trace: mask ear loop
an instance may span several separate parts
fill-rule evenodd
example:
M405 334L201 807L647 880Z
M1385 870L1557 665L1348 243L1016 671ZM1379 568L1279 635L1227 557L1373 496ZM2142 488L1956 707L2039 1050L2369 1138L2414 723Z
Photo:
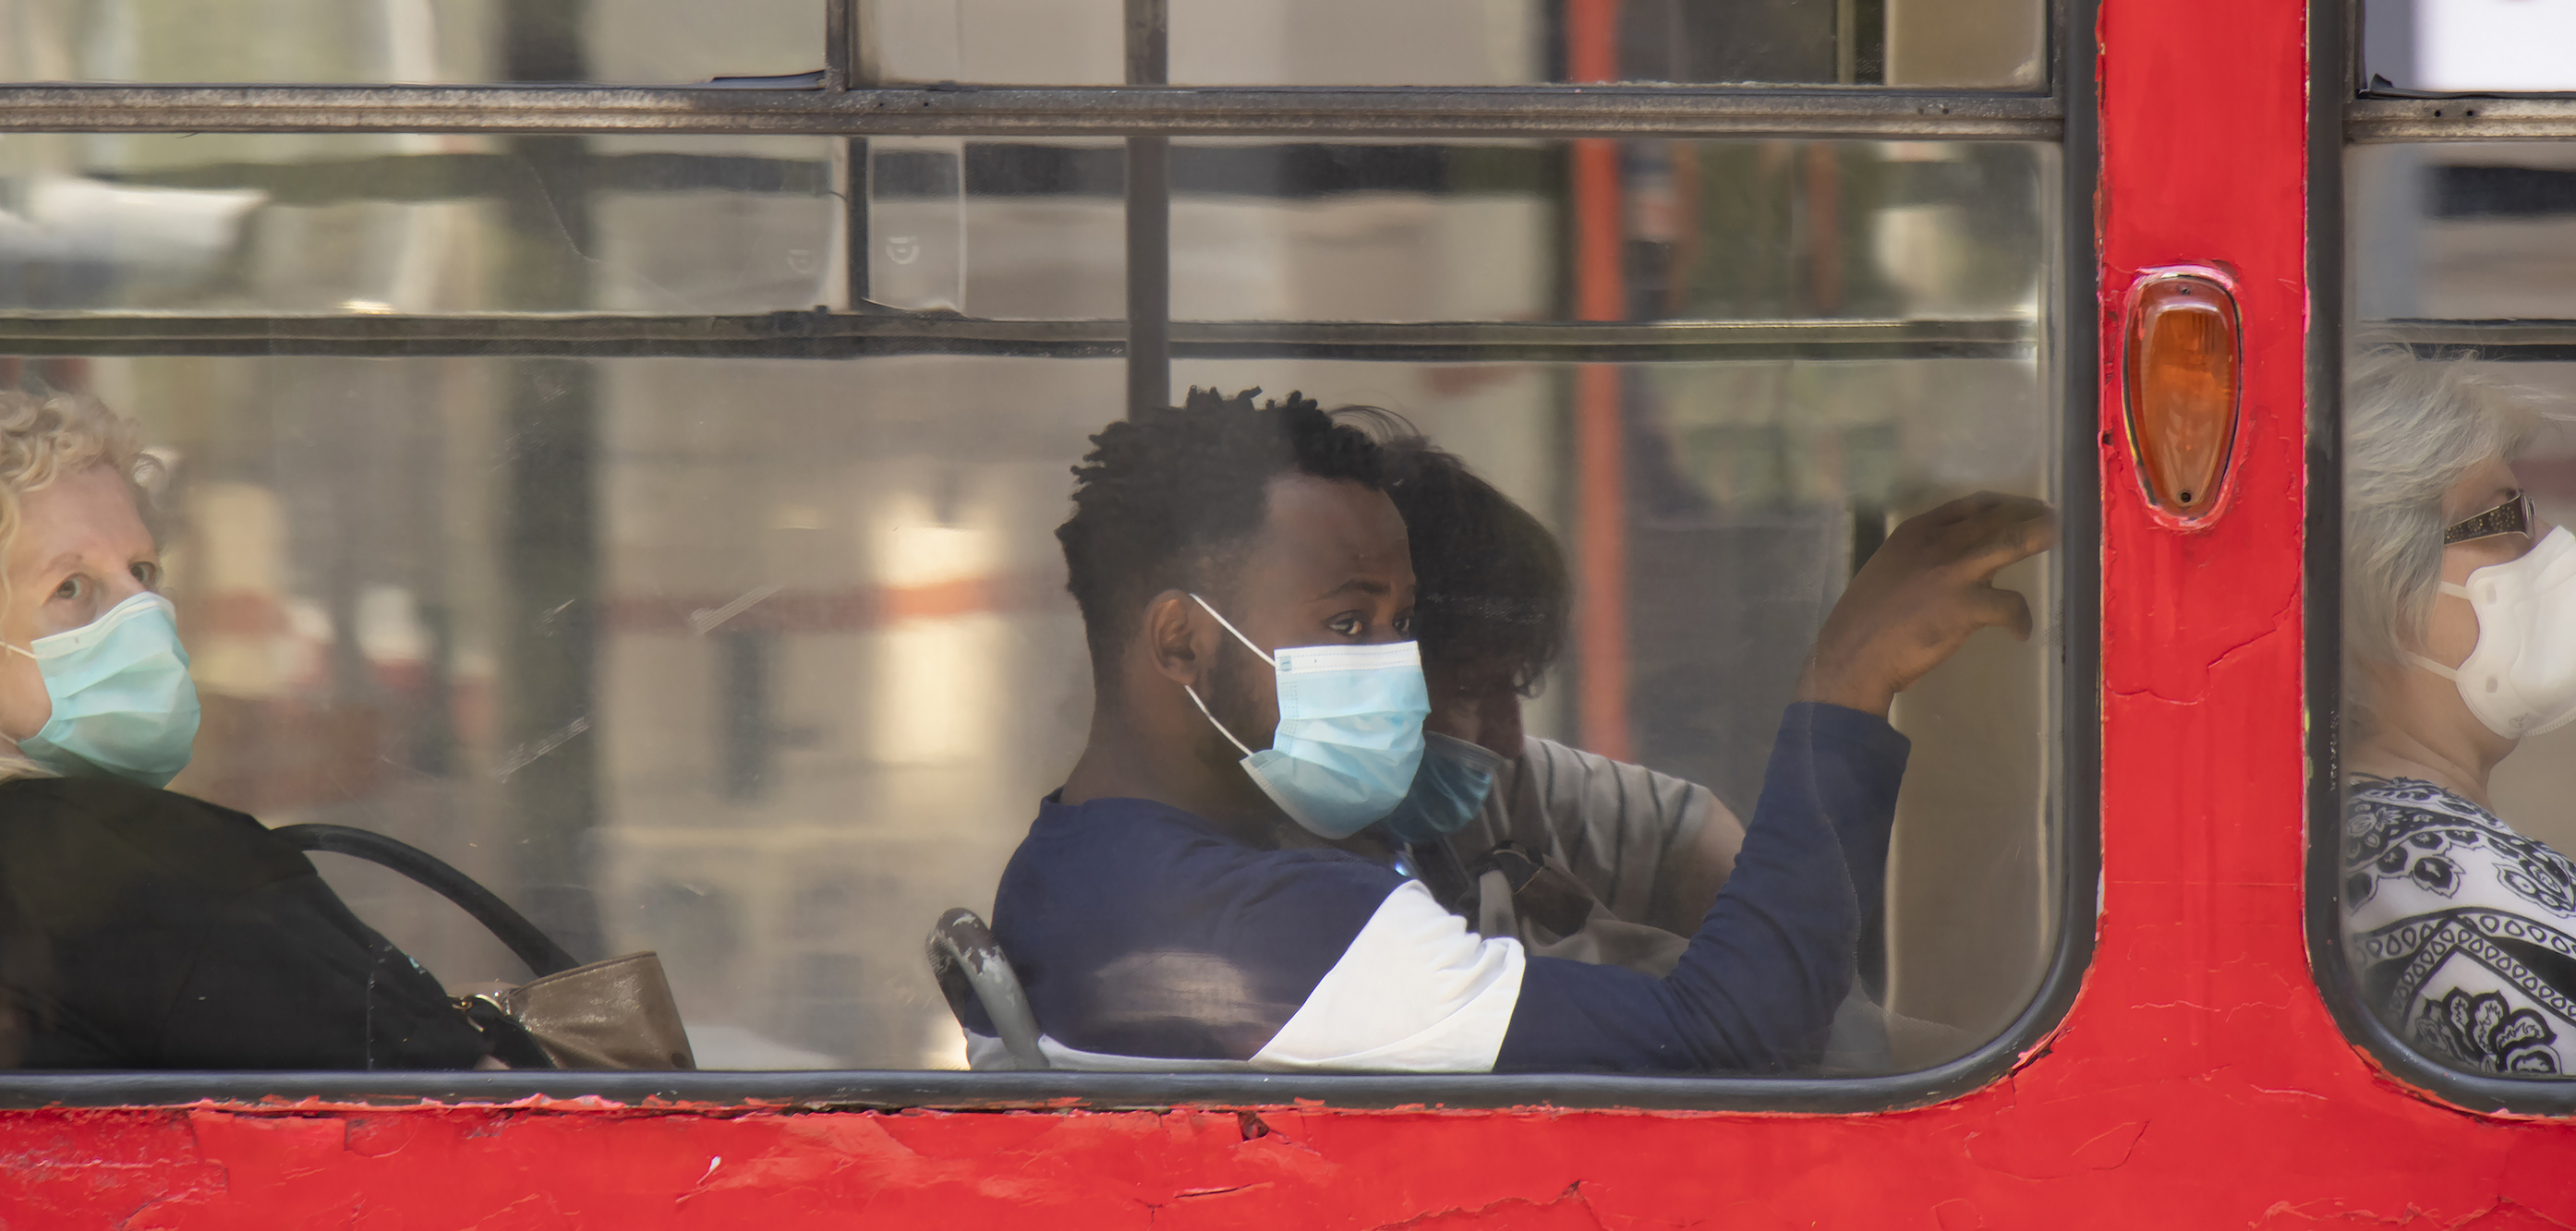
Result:
M1276 669L1276 663L1272 656L1262 651L1202 598L1194 593L1189 596L1248 649ZM1233 735L1225 725L1214 717L1213 713L1191 686L1184 684L1185 692L1213 726L1247 758L1254 756L1255 752Z
M1184 684L1185 692L1193 701L1212 725L1247 758L1254 756L1254 752L1237 739L1223 723L1213 717L1212 713L1192 687Z
M2459 671L2422 655L2404 651L2401 656L2411 664L2454 683L2459 681ZM2451 582L2441 582L2438 587L2441 593L2467 600L2471 599L2471 592L2465 587Z
M1247 637L1237 629L1201 597L1193 593L1189 596L1201 606L1204 610L1248 649L1276 669L1276 660L1272 655L1263 651Z
M2408 652L2402 655L2411 664L2454 683L2458 682L2459 674L2457 670L2424 656Z

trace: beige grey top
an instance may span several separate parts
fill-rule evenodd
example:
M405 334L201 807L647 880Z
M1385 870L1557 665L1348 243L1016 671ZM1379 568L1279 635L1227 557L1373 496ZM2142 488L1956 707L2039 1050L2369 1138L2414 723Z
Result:
M1687 938L1699 928L1698 904L1681 901L1680 884L1693 878L1685 860L1691 858L1706 826L1722 826L1732 838L1718 843L1723 863L1703 883L1723 882L1744 835L1743 825L1708 789L1672 776L1537 737L1525 737L1523 754L1505 767L1480 813L1450 839L1462 862L1471 863L1505 839L1516 843L1576 878L1616 918Z

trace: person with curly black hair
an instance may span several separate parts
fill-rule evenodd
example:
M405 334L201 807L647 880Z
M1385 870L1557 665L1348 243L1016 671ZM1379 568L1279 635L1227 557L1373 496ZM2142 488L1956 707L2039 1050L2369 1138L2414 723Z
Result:
M1413 630L1417 578L1384 447L1300 396L1255 407L1251 392L1145 413L1101 431L1076 475L1075 514L1059 529L1098 684L1088 743L1062 788L1047 799L997 887L993 931L1027 993L1045 1058L1055 1066L1165 1070L1782 1072L1813 1066L1851 981L1859 915L1845 852L1884 849L1908 744L1885 720L1891 698L1983 626L2029 630L2026 605L1988 584L1995 570L2046 546L2053 532L2044 506L1989 494L1954 503L1898 528L1837 604L1789 711L1734 871L1668 975L1531 955L1512 935L1478 935L1374 845L1352 839L1402 803L1420 766L1429 701ZM970 1034L970 1058L997 1061L999 1041Z
M1406 523L1417 582L1416 622L1432 709L1426 725L1426 767L1413 796L1388 821L1390 839L1410 847L1408 861L1452 908L1508 928L1533 950L1667 972L1727 879L1745 832L1742 821L1706 787L1524 732L1521 707L1559 656L1571 629L1572 578L1554 533L1459 458L1416 433L1389 439L1390 495ZM1480 805L1467 800L1474 787L1440 793L1432 786L1445 760L1466 766L1485 784ZM1858 888L1864 901L1875 897L1874 880ZM1487 874L1499 867L1510 873L1501 884Z

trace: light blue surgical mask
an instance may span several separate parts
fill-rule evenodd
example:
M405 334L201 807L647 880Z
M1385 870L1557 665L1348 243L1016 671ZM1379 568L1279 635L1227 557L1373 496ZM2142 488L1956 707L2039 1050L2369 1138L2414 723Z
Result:
M1383 822L1397 839L1408 844L1428 843L1462 828L1477 815L1490 793L1506 758L1477 744L1435 732L1426 732L1425 752L1410 790Z
M1428 697L1416 642L1298 647L1265 653L1197 595L1191 596L1230 633L1274 667L1280 718L1270 748L1254 752L1217 721L1194 689L1184 689L1216 728L1245 755L1241 763L1254 782L1291 818L1315 834L1332 839L1347 837L1386 816L1404 797L1422 760Z
M81 628L36 639L27 648L6 644L7 649L36 661L53 707L50 719L36 735L19 742L23 753L45 767L68 776L113 776L156 788L168 783L189 761L201 713L186 654L177 635L174 609L166 597L147 591L136 594Z

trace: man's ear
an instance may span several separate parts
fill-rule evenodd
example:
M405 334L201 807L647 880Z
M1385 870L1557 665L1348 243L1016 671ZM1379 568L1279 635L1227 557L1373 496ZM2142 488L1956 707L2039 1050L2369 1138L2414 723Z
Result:
M1173 589L1162 592L1149 601L1142 621L1143 647L1157 673L1174 682L1193 687L1202 687L1212 667L1216 648L1214 624L1184 590Z

